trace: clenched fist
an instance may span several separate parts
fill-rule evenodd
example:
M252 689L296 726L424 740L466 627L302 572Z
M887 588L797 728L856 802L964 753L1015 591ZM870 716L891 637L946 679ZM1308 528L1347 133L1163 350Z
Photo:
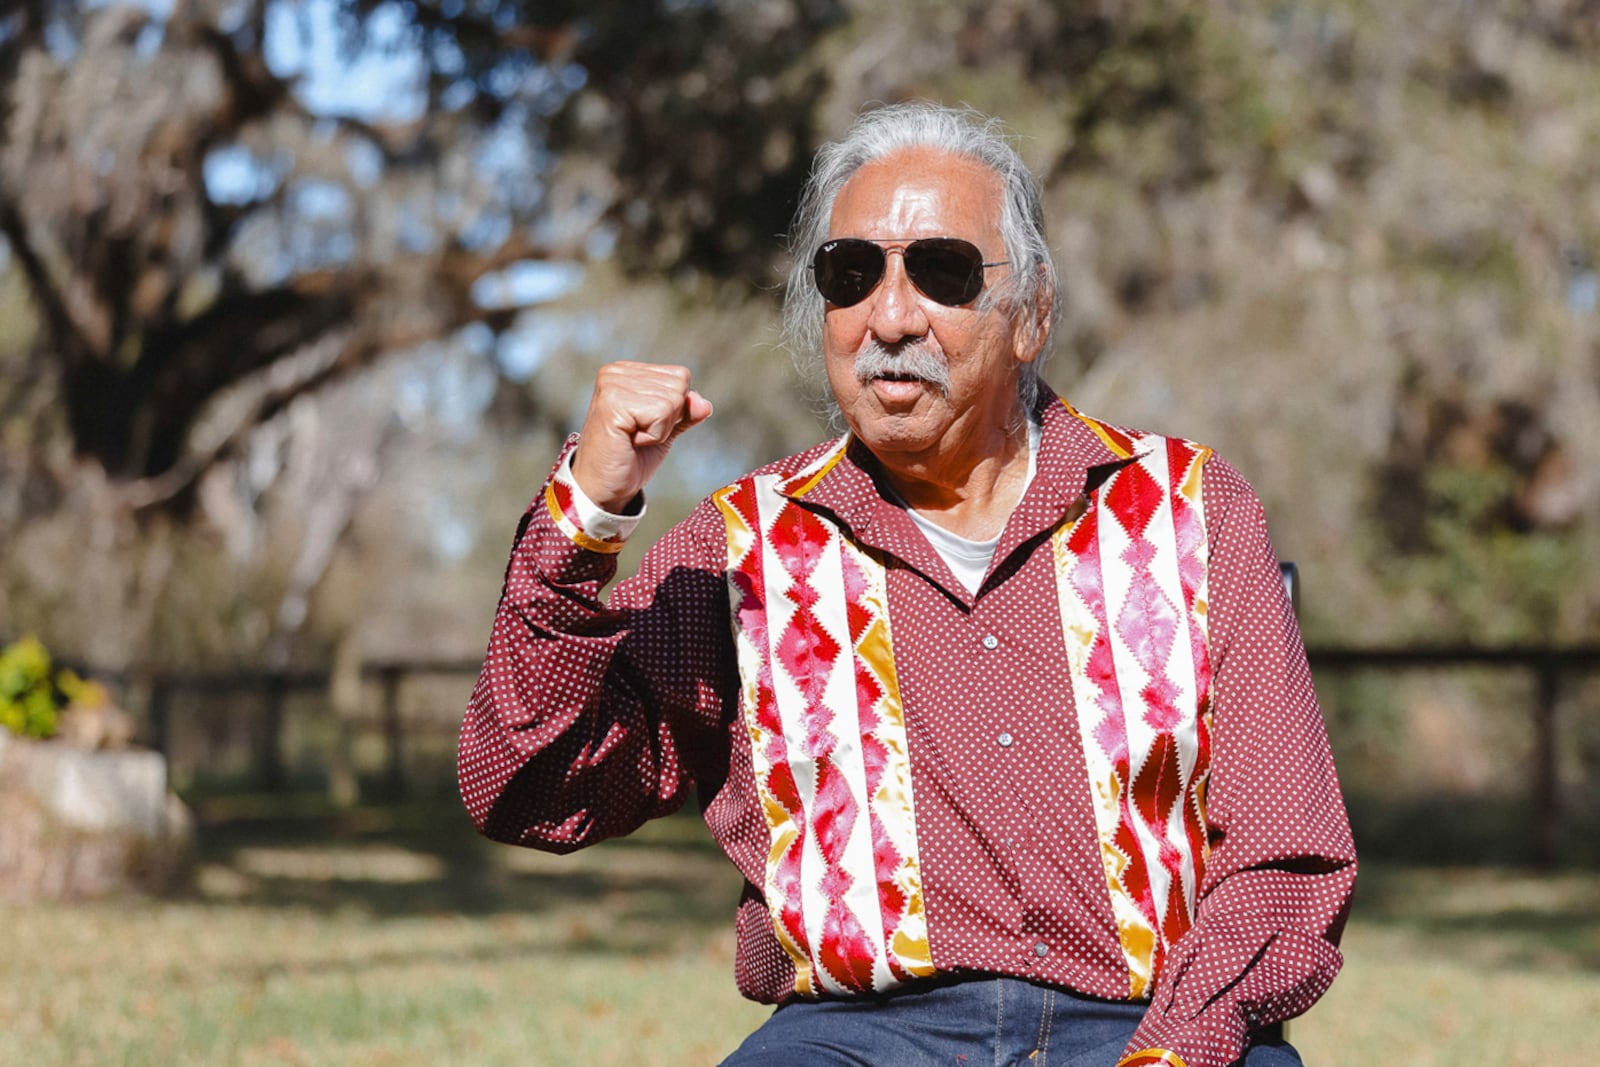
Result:
M687 367L623 361L605 365L598 371L595 390L581 431L581 439L572 463L572 475L581 489L597 505L611 513L622 513L660 466L675 437L712 415L712 404L691 388L691 375Z

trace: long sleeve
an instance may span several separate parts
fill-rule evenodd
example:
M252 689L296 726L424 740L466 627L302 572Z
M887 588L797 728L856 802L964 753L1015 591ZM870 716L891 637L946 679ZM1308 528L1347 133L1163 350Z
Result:
M1154 1049L1175 1052L1188 1067L1227 1067L1244 1053L1251 1031L1302 1013L1328 988L1343 961L1337 948L1357 876L1354 847L1322 719L1314 694L1300 634L1283 586L1259 501L1239 473L1218 459L1207 465L1203 487L1211 551L1209 648L1213 667L1213 758L1206 811L1210 844L1193 925L1170 949L1155 985L1151 1006L1126 1053Z
M521 518L482 669L466 711L459 742L458 778L465 805L480 831L497 840L563 852L627 832L680 806L696 777L724 775L728 763L725 707L730 707L733 685L726 591L717 550L718 520L705 505L652 546L636 575L617 585L605 603L600 592L615 574L619 538L598 537L582 529L561 477L570 442L549 482Z

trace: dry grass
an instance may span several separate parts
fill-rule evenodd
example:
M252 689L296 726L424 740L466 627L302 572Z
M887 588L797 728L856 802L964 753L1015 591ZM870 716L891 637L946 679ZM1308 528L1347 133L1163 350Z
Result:
M1600 1037L1592 1023L1600 1014L1600 881L1592 873L1538 874L1505 870L1379 869L1364 877L1355 915L1344 940L1346 972L1312 1013L1296 1023L1293 1037L1311 1064L1355 1065L1397 1063L1418 1067L1532 1067L1543 1064L1589 1062L1600 1055Z
M179 900L13 908L0 957L0 1064L172 1065L714 1063L760 1021L766 1010L740 1001L733 988L730 916L737 880L692 819L663 820L633 838L563 860L480 843L447 801L436 806L254 819L245 808L211 809L196 893ZM1378 870L1365 878L1360 908L1347 936L1348 969L1332 992L1292 1034L1311 1065L1514 1065L1581 1060L1600 1052L1588 1021L1600 1014L1600 887L1591 875L1434 870Z

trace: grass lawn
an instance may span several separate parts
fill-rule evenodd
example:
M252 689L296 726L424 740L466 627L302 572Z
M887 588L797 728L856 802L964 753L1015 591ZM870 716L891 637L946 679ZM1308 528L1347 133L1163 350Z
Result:
M202 805L202 845L195 892L174 900L10 907L0 948L0 1064L64 1065L661 1064L713 1064L764 1018L767 1009L740 1001L733 987L731 911L739 882L692 818L662 820L629 839L561 859L478 841L451 802L333 814L311 803L300 812L238 800ZM1364 874L1359 906L1346 937L1347 968L1334 990L1291 1033L1311 1066L1388 1064L1505 1067L1591 1060L1600 1053L1600 881L1590 874L1539 875L1506 871L1379 869Z

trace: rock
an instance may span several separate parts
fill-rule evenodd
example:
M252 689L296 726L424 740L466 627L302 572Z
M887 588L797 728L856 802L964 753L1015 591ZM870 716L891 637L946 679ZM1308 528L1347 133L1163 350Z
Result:
M61 742L21 739L0 731L0 899L83 899L132 892L159 892L173 888L186 875L194 825L185 805L168 790L165 758L149 750L94 750Z

